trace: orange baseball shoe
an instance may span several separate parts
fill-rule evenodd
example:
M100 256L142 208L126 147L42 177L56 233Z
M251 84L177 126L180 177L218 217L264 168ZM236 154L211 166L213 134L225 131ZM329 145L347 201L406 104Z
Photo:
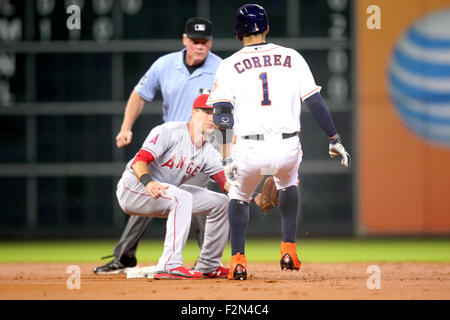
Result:
M281 243L281 249L280 247L281 258L280 265L282 270L296 270L298 271L301 267L301 262L298 258L296 251L296 243L282 242Z
M238 254L232 256L231 259L231 265L229 270L228 279L233 280L246 280L247 276L247 264L245 255L241 255L240 253L236 253Z

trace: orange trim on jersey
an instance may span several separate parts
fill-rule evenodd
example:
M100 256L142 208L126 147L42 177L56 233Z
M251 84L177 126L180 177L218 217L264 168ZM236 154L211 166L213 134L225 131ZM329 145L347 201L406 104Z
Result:
M307 94L302 97L301 99L304 100L305 96L306 97L315 91L319 90L320 88L321 87L317 87L317 88L313 90Z
M261 51L257 51L245 52L241 52L241 51L234 53L237 54L243 54L252 53L252 54L264 52L270 51L275 49L280 48L280 46L276 46L276 47L269 49Z

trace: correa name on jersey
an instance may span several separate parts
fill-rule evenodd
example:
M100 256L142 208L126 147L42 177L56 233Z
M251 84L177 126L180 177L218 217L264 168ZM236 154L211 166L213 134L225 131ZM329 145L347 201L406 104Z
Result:
M276 67L280 66L284 67L291 68L291 56L289 55L284 56L279 54L272 55L264 55L260 57L256 56L244 59L241 61L233 65L238 73L242 73L247 70L266 67Z

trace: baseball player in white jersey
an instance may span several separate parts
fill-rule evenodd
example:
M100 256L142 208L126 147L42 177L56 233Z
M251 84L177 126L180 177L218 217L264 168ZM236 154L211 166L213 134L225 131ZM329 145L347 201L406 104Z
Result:
M232 255L229 279L247 279L247 264L245 254L245 237L249 216L249 203L257 186L265 175L273 175L279 196L282 229L281 258L281 269L300 270L301 263L297 256L296 242L297 215L299 210L298 187L298 172L302 157L302 151L299 139L301 100L307 103L317 121L330 138L330 156L341 155L343 165L348 167L350 158L341 143L328 109L319 93L321 88L315 82L308 65L302 56L295 50L266 42L265 38L269 30L267 15L263 7L255 4L247 4L238 9L236 16L235 36L245 45L242 49L221 62L216 73L214 89L209 98L208 104L214 106L214 121L219 128L232 128L237 138L232 154L232 161L225 169L226 176L233 184L229 193L230 200L229 209L230 235Z
M156 127L151 131L137 155L127 164L126 169L117 186L117 196L120 206L127 214L160 218L167 218L166 233L163 253L158 262L154 279L190 279L227 277L229 270L221 266L221 259L224 248L228 240L229 227L227 213L229 200L226 195L195 186L183 184L203 172L217 182L223 191L229 191L229 185L224 175L221 156L207 140L207 136L214 130L212 107L206 105L208 94L202 94L194 101L191 120L187 122L170 122ZM189 233L192 215L207 215L204 243L194 271L183 267L182 252Z

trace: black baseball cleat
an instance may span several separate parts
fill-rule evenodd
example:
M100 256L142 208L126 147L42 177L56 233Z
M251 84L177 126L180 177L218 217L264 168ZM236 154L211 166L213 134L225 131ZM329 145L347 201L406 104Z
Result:
M237 264L233 272L233 280L246 280L247 276L247 272L244 266L240 264Z
M291 255L286 253L286 254L283 255L280 262L281 270L296 270L298 271L301 267L301 261L296 256L296 261L293 260L291 256Z
M101 275L111 275L124 273L130 268L136 267L138 261L134 258L124 258L119 261L118 259L115 259L102 266L97 267L93 269L94 274Z

